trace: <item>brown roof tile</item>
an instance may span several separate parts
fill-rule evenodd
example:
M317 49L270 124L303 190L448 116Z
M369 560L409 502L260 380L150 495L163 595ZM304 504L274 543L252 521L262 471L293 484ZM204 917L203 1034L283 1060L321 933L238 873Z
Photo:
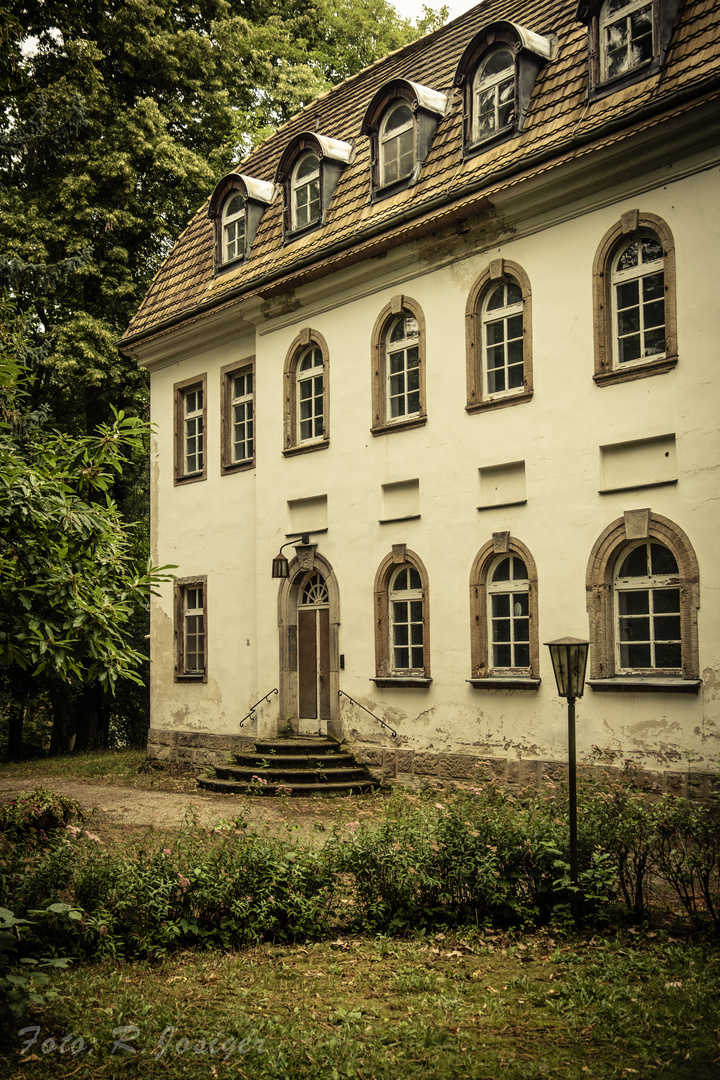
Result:
M658 121L636 116L637 109L655 104L658 117L693 107L692 91L681 106L676 92L697 86L697 102L718 90L702 82L720 73L720 0L685 0L661 72L591 102L587 95L587 28L575 19L576 0L518 0L514 3L488 0L437 31L395 52L321 96L285 124L240 164L237 171L272 182L282 151L294 136L309 129L356 145L356 159L343 170L323 226L284 245L280 196L264 213L249 258L233 271L213 276L213 225L207 217L207 204L200 208L153 279L143 303L126 332L124 342L155 333L170 322L196 318L200 307L215 307L238 295L266 294L280 290L283 275L295 277L299 266L318 264L336 265L338 244L357 255L378 249L390 236L409 235L458 216L500 187L551 167L536 160L543 151L554 165L620 139ZM464 160L462 154L462 99L452 82L465 46L485 27L498 20L512 21L545 36L558 35L558 56L541 70L535 85L523 133ZM404 77L448 94L450 107L438 124L427 160L416 185L391 197L370 203L370 141L358 133L372 95L387 81ZM385 239L376 235L380 228L388 230Z

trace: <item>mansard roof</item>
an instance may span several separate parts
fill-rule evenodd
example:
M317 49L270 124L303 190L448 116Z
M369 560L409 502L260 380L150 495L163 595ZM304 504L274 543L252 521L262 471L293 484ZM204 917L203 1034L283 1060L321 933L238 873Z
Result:
M125 348L241 298L266 299L340 268L386 252L405 241L429 235L493 209L494 201L524 180L533 187L567 165L587 165L590 191L595 151L620 149L632 169L633 154L625 148L651 139L660 122L675 120L675 131L691 127L690 114L720 115L720 0L683 0L662 69L593 100L588 91L588 29L577 16L577 0L486 0L447 25L393 53L316 99L240 162L236 172L272 184L286 148L303 133L314 132L354 147L355 154L344 169L321 227L289 240L284 234L282 199L276 198L264 213L249 257L230 271L215 275L213 226L206 204L198 210L158 272L120 345ZM514 24L553 43L553 55L538 74L522 131L471 156L463 155L463 94L454 84L459 62L475 38L493 24ZM360 132L369 105L382 87L398 79L446 94L449 106L437 125L428 155L413 185L379 201L371 201L371 140Z

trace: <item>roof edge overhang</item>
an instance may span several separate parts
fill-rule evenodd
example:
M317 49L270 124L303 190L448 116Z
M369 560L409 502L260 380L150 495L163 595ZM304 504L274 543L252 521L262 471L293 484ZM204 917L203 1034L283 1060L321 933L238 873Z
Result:
M365 257L362 253L365 247L386 233L388 248L397 243L397 232L414 221L418 221L418 233L422 234L431 228L419 220L443 208L447 210L446 220L469 218L486 200L486 191L497 184L513 180L523 174L549 166L553 161L569 153L587 148L640 123L662 121L665 112L668 120L681 114L683 127L687 127L685 106L692 104L695 97L697 108L710 104L718 118L717 98L720 93L720 73L715 73L697 84L645 103L630 114L625 113L601 125L572 134L552 145L527 155L520 161L481 176L456 193L445 192L399 211L391 220L371 221L365 229L342 238L319 253L314 252L296 261L291 268L284 267L208 299L198 301L186 309L119 340L116 346L130 352L145 340L178 326L187 321L243 297L270 296L293 287L293 281L313 272L314 268L329 264L328 273L337 268L337 258L345 253L351 260ZM710 124L704 131L715 140L717 132L710 134ZM637 133L629 129L628 138ZM379 246L373 243L373 254Z

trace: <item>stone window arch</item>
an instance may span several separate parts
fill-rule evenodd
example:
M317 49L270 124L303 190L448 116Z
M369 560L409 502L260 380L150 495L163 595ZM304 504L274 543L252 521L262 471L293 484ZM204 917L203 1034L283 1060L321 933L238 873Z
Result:
M590 685L595 689L623 689L696 691L699 686L699 666L697 612L699 605L699 567L693 547L683 530L668 518L645 509L627 512L608 526L595 543L588 563L586 584L590 639Z
M372 397L373 417L371 430L375 436L395 430L420 426L426 423L425 369L426 365L425 320L421 307L410 297L397 295L380 312L372 331L371 360Z
M329 350L324 335L310 328L303 328L289 348L284 366L284 455L326 448L329 444Z
M675 243L668 225L656 215L631 209L606 232L597 250L593 265L593 285L595 382L599 385L631 380L669 371L678 363L676 300Z
M529 277L517 263L504 259L496 259L484 270L473 285L466 306L466 351L467 411L471 412L529 401L533 393L532 334L532 297Z
M474 560L470 577L471 650L471 684L478 689L537 689L539 683L538 588L537 568L532 554L523 542L505 532L495 534L480 550Z

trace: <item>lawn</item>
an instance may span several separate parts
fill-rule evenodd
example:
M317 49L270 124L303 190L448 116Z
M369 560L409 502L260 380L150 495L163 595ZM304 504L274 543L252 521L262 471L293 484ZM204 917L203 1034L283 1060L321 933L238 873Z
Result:
M12 1025L0 1057L0 1076L13 1080L38 1080L53 1076L94 1080L133 1077L240 1077L244 1080L421 1080L583 1080L649 1080L716 1080L720 1075L720 942L706 921L702 929L656 904L652 926L631 926L616 908L597 926L576 931L561 912L549 926L517 925L506 931L481 924L452 930L360 935L336 917L320 940L258 943L244 947L188 948L183 942L153 960L106 956L95 960L75 959L69 968L51 973L56 999ZM78 758L77 774L107 783L152 781L136 771L143 763L128 754ZM403 799L411 815L418 812L418 793L394 793L392 813L404 821ZM329 837L334 814L347 830L348 800L334 800L325 806ZM123 857L139 868L153 833L142 846L134 838ZM450 813L441 803L421 808L426 826ZM197 836L185 857L200 860L205 842ZM376 799L367 827L373 829L383 809ZM23 776L52 775L46 761ZM75 759L64 758L62 776L71 779ZM406 866L412 880L420 861Z

